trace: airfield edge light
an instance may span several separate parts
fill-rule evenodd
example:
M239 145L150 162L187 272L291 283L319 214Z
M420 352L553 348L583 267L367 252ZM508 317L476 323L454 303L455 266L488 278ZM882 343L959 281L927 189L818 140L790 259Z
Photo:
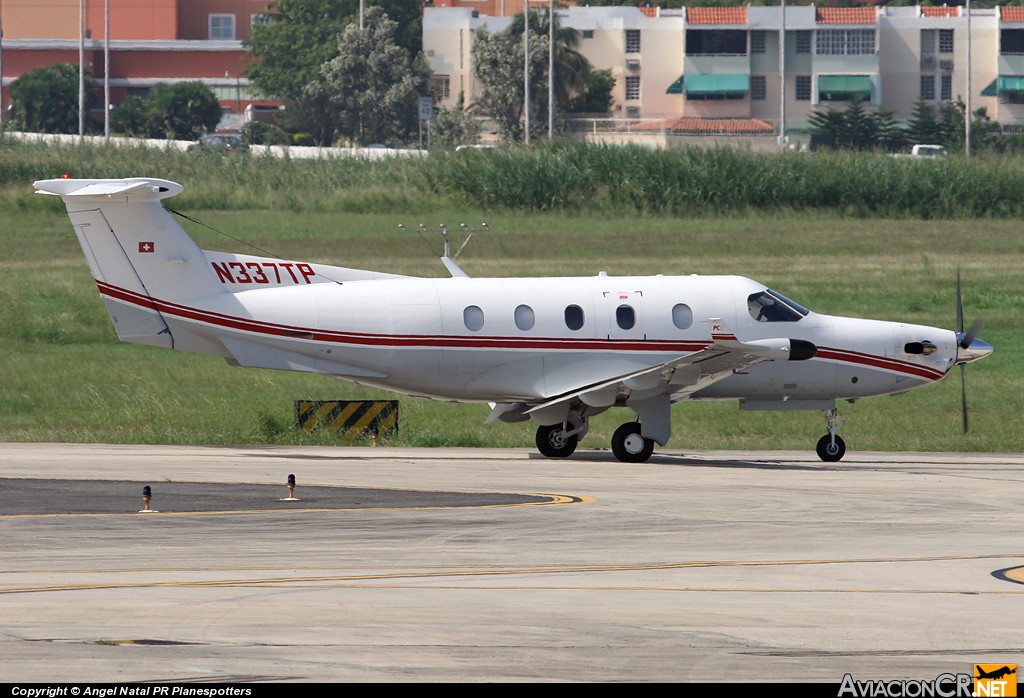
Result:
M289 497L280 499L279 501L302 501L294 496L294 491L296 484L296 479L294 474L289 474L287 480L287 484L289 491Z
M152 496L151 486L145 485L143 489L144 509L138 511L137 513L159 513L158 511L150 508L150 503Z

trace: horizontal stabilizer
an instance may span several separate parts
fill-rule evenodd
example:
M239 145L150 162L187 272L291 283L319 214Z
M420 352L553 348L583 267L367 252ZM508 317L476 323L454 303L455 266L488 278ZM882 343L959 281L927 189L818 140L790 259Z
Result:
M141 200L158 200L174 196L184 190L182 185L165 180L153 178L135 178L111 180L62 178L36 181L34 185L37 193L70 197L77 199L95 197L106 199L115 195L130 194L130 198Z

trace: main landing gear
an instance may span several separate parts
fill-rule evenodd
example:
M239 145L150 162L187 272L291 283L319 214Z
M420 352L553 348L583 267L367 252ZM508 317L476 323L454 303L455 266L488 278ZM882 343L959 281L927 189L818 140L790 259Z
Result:
M837 462L842 459L846 452L846 448L844 440L836 434L836 425L838 412L836 408L832 408L824 411L828 426L828 433L822 437L818 442L816 448L817 453L820 459L825 462Z
M645 462L651 457L654 447L654 441L648 438L644 438L641 433L641 426L639 422L628 422L617 428L612 437L611 444L612 452L620 462L637 463Z
M581 437L587 430L587 424L585 419L581 425L575 425L569 421L553 425L543 425L538 427L536 434L536 445L541 454L550 458L564 458L570 456L575 450ZM654 440L643 437L640 422L630 422L622 425L614 432L611 442L612 452L619 461L629 463L639 463L646 462L652 456L655 444Z
M550 458L564 458L570 456L575 450L578 444L578 436L569 424L556 424L554 425L541 425L538 429L536 435L536 445L541 454Z

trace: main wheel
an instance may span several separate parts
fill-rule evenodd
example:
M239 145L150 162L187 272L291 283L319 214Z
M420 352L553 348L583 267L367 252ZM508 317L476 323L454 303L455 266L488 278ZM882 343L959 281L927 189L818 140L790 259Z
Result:
M543 425L538 428L536 434L536 445L541 454L550 458L564 458L570 456L576 449L578 442L578 435L566 437L562 424L554 425Z
M842 459L845 453L846 449L845 443L842 438L836 435L833 443L831 435L826 434L817 443L816 450L819 457L822 461L829 462L837 462Z
M642 437L641 426L638 422L631 422L622 425L614 432L611 442L612 451L616 458L622 462L637 463L646 462L652 455L654 448L654 440Z

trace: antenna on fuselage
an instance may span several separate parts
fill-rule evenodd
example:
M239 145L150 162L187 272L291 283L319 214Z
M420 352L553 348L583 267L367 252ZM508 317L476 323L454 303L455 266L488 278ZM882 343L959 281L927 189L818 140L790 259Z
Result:
M480 224L480 228L470 228L466 223L460 223L459 227L465 237L453 256L450 252L450 233L448 225L443 223L439 225L439 230L444 240L443 255L440 260L453 276L468 276L454 261L461 253L475 233L479 230L489 230L489 225L485 222ZM422 239L426 240L425 234L432 230L426 224L421 223L417 226L416 231ZM399 229L405 231L406 227L399 223Z

